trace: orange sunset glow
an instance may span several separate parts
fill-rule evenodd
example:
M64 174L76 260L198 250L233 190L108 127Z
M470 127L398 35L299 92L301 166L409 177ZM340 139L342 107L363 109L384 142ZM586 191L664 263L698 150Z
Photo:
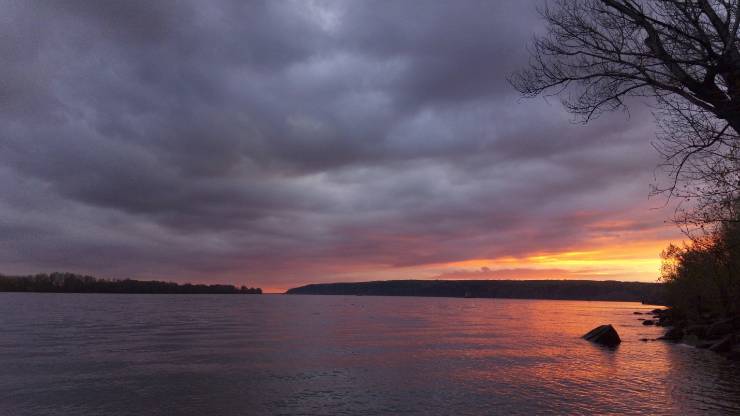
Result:
M488 259L477 259L445 264L446 269L460 269L461 278L466 273L479 274L481 279L485 275L517 279L536 279L541 278L564 279L574 278L593 279L632 279L636 281L655 281L660 267L659 253L667 246L670 241L650 241L646 242L630 242L611 246L607 245L586 251L574 251L539 253L521 257L508 257ZM445 276L453 277L455 272L447 272Z

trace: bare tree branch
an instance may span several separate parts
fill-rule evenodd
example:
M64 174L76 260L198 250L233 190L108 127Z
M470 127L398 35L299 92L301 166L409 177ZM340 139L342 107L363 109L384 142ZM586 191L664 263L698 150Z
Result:
M560 96L565 107L586 122L606 111L625 109L624 98L632 96L647 97L658 107L657 120L661 130L656 147L665 160L661 166L672 180L667 187L656 187L656 192L688 200L675 217L686 224L705 224L737 218L735 212L740 193L740 54L738 50L738 31L740 27L740 0L555 0L540 12L548 25L548 34L534 39L529 67L513 75L509 82L528 98L543 94Z

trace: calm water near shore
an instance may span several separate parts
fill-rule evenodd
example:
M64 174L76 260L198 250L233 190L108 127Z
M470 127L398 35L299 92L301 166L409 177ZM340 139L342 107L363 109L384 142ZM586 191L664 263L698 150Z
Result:
M640 338L656 338L663 329L641 325L633 311L653 309L636 303L473 299L316 296L22 294L0 293L0 415L367 415L390 414L437 415L536 414L740 414L740 366L710 352L661 342L640 342ZM614 351L582 341L579 336L601 323L614 323L624 342Z

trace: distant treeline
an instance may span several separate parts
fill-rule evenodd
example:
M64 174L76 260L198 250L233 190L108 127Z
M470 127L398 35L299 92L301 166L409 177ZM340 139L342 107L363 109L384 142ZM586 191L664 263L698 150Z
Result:
M128 279L118 280L97 278L90 276L67 273L52 273L23 276L8 276L0 275L0 291L13 292L104 293L172 294L261 294L262 290L258 288L249 288L245 286L237 287L232 285L178 284L173 282L157 281L143 281Z
M607 281L557 280L393 280L351 283L312 284L288 290L287 294L344 295L449 297L504 298L614 301L635 301L656 304L664 304L664 288L662 284L654 283Z

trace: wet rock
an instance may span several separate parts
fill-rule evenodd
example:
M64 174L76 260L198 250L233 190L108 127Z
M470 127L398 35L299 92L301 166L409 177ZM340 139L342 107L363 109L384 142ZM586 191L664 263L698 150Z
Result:
M692 335L697 337L698 338L703 338L707 335L708 326L704 325L691 325L687 327L686 326L685 333L688 335Z
M717 322L708 327L706 333L706 337L712 339L716 338L720 338L729 334L733 331L733 320L731 319L721 321Z
M656 323L656 325L661 326L672 326L674 325L674 321L672 317L669 315L664 315L666 314L662 315L661 315Z
M683 343L687 344L688 345L695 346L695 347L699 345L703 342L699 337L694 334L686 334L683 339Z
M642 322L642 325L650 326L651 325L655 325L655 322L656 321L647 319Z
M709 350L716 352L727 352L731 350L733 346L734 337L731 333L709 347Z
M602 325L595 328L583 336L583 338L589 341L603 345L610 346L615 346L621 343L621 340L617 332L611 324Z
M678 341L682 339L684 335L684 330L678 327L673 327L675 328L671 328L661 337L658 339L673 341Z
M676 320L673 326L680 329L685 330L688 324L686 320Z

